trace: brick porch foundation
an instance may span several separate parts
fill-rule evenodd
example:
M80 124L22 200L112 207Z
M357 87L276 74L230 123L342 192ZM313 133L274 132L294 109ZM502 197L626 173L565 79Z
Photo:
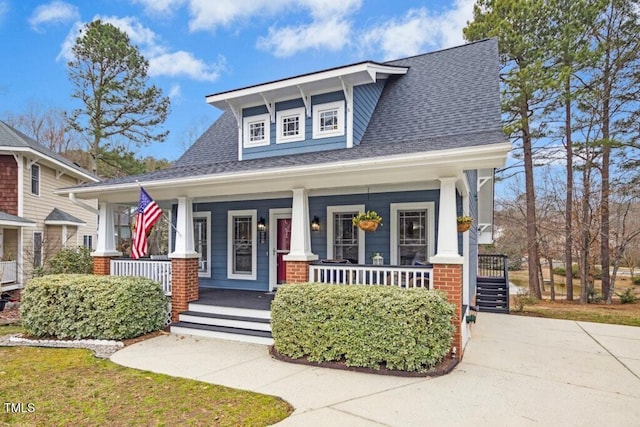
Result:
M286 283L305 283L309 281L309 265L312 261L286 261Z
M93 256L93 275L110 275L110 265L111 257L106 256Z
M171 303L172 311L171 316L172 322L177 322L180 312L187 311L189 302L197 300L199 296L198 258L171 258L172 270L171 274L172 280L172 286Z
M455 311L453 321L455 328L452 343L452 348L456 347L456 357L461 359L463 354L462 337L461 325L462 319L463 279L461 264L433 264L433 288L441 290L446 293L447 300L455 306Z

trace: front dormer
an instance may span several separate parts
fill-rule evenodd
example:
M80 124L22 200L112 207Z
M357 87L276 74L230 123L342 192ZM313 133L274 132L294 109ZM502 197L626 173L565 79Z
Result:
M238 131L238 160L250 159L353 147L359 144L389 76L406 74L408 67L391 66L373 62L363 62L355 64L211 95L206 98L208 103L218 108L231 111L236 119Z

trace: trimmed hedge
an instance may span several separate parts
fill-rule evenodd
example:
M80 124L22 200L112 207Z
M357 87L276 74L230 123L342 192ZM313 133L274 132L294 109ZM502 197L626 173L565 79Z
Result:
M281 354L295 359L305 357L312 362L344 361L346 365L378 369L385 367L392 370L413 371L423 371L436 365L449 352L454 328L452 322L454 307L441 292L422 289L401 289L393 287L359 285L289 284L279 288L272 303L271 322L275 349Z
M39 337L47 337L79 339L107 339L118 340L131 338L163 328L167 317L167 300L159 283L144 278L130 277L61 274L44 276L30 280L23 293L20 309L22 324L30 334Z

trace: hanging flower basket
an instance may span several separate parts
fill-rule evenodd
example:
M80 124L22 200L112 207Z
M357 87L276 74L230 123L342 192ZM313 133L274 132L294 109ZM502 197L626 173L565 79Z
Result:
M468 216L460 216L458 217L457 218L457 231L460 233L466 232L470 229L473 222L473 218Z
M371 220L370 220L359 221L358 226L359 228L366 232L371 232L376 231L379 225L379 221Z
M379 225L381 225L382 218L374 211L368 211L365 213L360 213L352 219L353 225L356 225L361 229L366 232L371 232L376 231Z

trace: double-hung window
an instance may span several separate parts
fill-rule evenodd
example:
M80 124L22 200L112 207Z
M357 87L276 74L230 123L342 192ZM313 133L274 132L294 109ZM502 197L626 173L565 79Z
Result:
M259 115L244 117L243 122L243 133L244 137L243 140L244 146L249 148L254 147L265 146L270 144L270 121L269 114L261 114Z
M353 217L364 210L364 206L360 205L352 205L348 206L329 206L327 209L327 250L329 259L339 259L348 260L353 264L364 264L364 232L354 225L352 221Z
M305 108L294 108L296 109L291 109L279 111L276 114L277 123L276 128L276 135L277 133L276 143L281 143L299 141L303 141L305 138Z
M433 202L425 202L423 203L405 203L391 204L391 258L394 263L398 265L413 265L420 263L428 262L434 251L434 236L435 232L434 221L434 206Z
M194 249L199 254L198 267L198 271L199 277L211 277L211 255L210 251L211 231L211 212L193 212L194 236Z
M39 231L33 232L33 267L35 268L43 266L43 237L43 233Z
M313 106L313 139L345 135L344 134L345 112L344 101L339 101L323 104L318 104Z
M34 165L31 165L31 194L38 196L40 195L40 166L36 164L32 164Z
M239 210L235 211L228 211L228 256L227 258L228 278L233 279L239 279L256 280L257 274L257 249L256 232L257 224L256 215L256 210Z

